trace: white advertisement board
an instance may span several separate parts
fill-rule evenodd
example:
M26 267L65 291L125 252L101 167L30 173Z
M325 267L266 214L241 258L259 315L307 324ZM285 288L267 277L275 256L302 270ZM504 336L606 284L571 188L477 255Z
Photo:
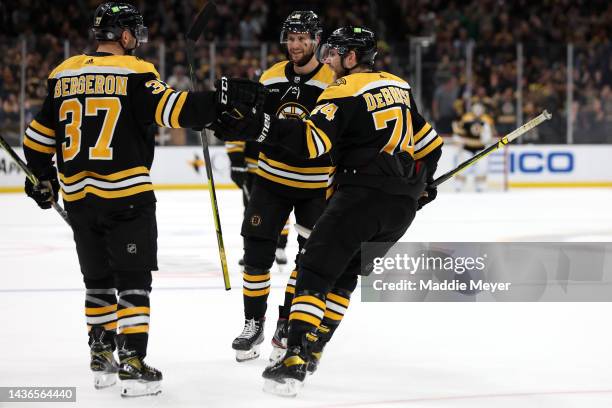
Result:
M512 145L504 156L503 152L492 153L487 159L488 176L492 183L500 183L504 176L504 165L508 167L509 186L513 188L542 187L612 187L612 145ZM152 177L158 189L204 188L206 177L202 148L198 146L190 147L160 147L156 148ZM0 149L0 192L21 191L24 180L24 174L7 153ZM223 146L211 146L210 150L215 182L220 187L233 187L230 177L230 162ZM443 148L443 155L439 165L438 176L456 166L457 147L448 145ZM17 153L23 158L22 149L16 148Z

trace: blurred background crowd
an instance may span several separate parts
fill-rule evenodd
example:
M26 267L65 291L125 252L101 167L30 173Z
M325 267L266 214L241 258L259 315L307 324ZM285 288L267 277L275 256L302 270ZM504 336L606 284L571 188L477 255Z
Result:
M265 68L284 58L284 51L278 43L280 27L286 16L294 9L312 9L323 19L326 35L339 25L367 25L379 33L377 68L403 76L411 83L421 111L443 135L452 133L451 124L478 102L493 119L498 133L503 134L547 108L555 119L523 141L531 143L612 143L612 2L604 0L462 0L299 0L290 2L277 0L217 0L219 14L197 50L197 75L202 85L208 87L221 75L257 78ZM94 51L95 43L89 33L93 12L101 0L3 0L0 4L0 131L16 145L20 144L22 128L38 110L46 94L46 78L53 67L69 56ZM163 79L176 89L187 89L189 84L183 35L203 1L198 0L131 1L143 11L151 40L137 52L158 67ZM160 133L159 143L180 145L198 143L191 132L173 131Z

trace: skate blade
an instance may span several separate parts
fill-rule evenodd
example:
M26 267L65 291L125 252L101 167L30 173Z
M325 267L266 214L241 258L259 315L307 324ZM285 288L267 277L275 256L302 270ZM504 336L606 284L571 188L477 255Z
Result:
M278 382L267 378L264 382L263 392L272 394L283 397L296 397L298 392L303 386L303 382L295 379L285 379L283 383Z
M275 345L273 345L273 349L270 355L269 359L270 365L273 365L280 361L281 358L283 358L286 352L286 348L278 347Z
M117 380L117 373L99 372L94 372L94 387L97 389L102 389L110 387L116 384Z
M254 347L249 350L236 350L236 361L239 362L243 362L255 359L259 357L260 356L259 345L255 345Z
M122 388L121 391L121 397L136 397L154 395L158 395L161 391L161 381L151 381L129 380L122 380L121 383Z

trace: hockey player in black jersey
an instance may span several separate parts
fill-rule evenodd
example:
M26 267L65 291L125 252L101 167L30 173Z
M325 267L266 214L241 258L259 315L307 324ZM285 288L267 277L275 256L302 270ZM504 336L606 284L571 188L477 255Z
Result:
M28 165L42 182L36 186L26 179L25 192L43 208L49 208L61 192L72 228L82 274L86 289L85 307L95 388L103 388L114 384L118 375L122 385L122 397L155 394L161 390L162 373L144 363L147 349L150 313L151 271L157 270L157 252L156 201L149 173L153 159L154 141L148 129L151 125L170 127L202 127L214 120L220 101L253 101L262 85L242 86L239 95L235 93L235 82L225 79L227 86L217 92L176 92L161 81L154 65L130 55L132 51L147 39L147 31L140 13L133 5L108 1L100 5L94 15L93 31L98 42L97 52L68 58L52 71L48 79L48 93L41 110L27 128L23 145ZM113 352L117 347L119 360L117 364Z
M231 343L239 362L259 357L259 346L263 340L264 326L270 283L270 269L273 265L277 240L290 213L294 211L297 223L311 229L323 211L326 203L325 196L332 165L328 155L324 154L314 160L308 160L278 146L260 144L256 175L253 182L241 232L244 238L244 251L243 294L245 320L243 332ZM289 59L273 66L262 74L260 81L268 90L264 111L276 118L306 118L314 107L318 97L334 79L332 69L316 60L315 50L319 42L322 28L317 15L311 11L293 11L282 26L281 43L286 46ZM286 346L286 330L297 271L293 270L286 288L284 305L279 307L279 317L275 334L272 341L273 353L270 358L273 362L284 354ZM299 249L303 247L305 239L298 236Z
M244 139L255 140L263 144L280 145L297 155L313 159L329 152L336 169L334 181L335 191L322 215L317 222L304 248L299 261L299 270L289 320L288 349L282 360L264 370L265 390L282 395L296 395L312 363L317 363L322 346L321 339L328 341L332 333L324 322L325 317L338 318L345 312L345 298L332 291L341 282L353 281L353 289L360 271L360 243L374 241L394 243L404 235L419 208L436 198L436 190L430 186L441 152L442 140L419 113L407 82L391 73L372 71L376 53L376 39L373 31L360 27L345 27L335 31L318 51L319 58L336 72L338 80L320 95L315 109L304 120L285 120L261 113L239 120L223 119L213 125L218 136L226 139L240 133Z

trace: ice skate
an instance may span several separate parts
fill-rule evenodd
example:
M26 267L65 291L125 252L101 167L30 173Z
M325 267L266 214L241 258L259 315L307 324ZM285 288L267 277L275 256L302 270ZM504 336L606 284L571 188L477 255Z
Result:
M257 358L260 354L259 348L264 339L264 328L265 318L259 319L246 319L242 333L232 342L232 347L236 352L236 361L243 362Z
M316 335L309 333L305 335L301 345L288 348L282 360L277 363L266 368L262 375L265 380L263 390L269 393L285 397L295 397L301 388L306 377L309 357L313 346L317 339Z
M277 363L284 355L286 351L287 345L288 319L284 318L279 318L277 322L277 326L272 340L272 345L273 349L271 354L268 360L273 364Z
M90 332L91 343L90 346L90 357L91 355L90 367L94 375L94 386L97 390L109 387L115 384L117 380L118 364L113 355L113 344L114 340L109 332L105 331L103 327L97 326L93 326Z
M119 352L120 361L119 370L119 377L121 381L121 397L134 397L152 395L156 395L161 393L161 382L163 377L160 371L147 365L139 355L134 351L130 350L120 349Z

